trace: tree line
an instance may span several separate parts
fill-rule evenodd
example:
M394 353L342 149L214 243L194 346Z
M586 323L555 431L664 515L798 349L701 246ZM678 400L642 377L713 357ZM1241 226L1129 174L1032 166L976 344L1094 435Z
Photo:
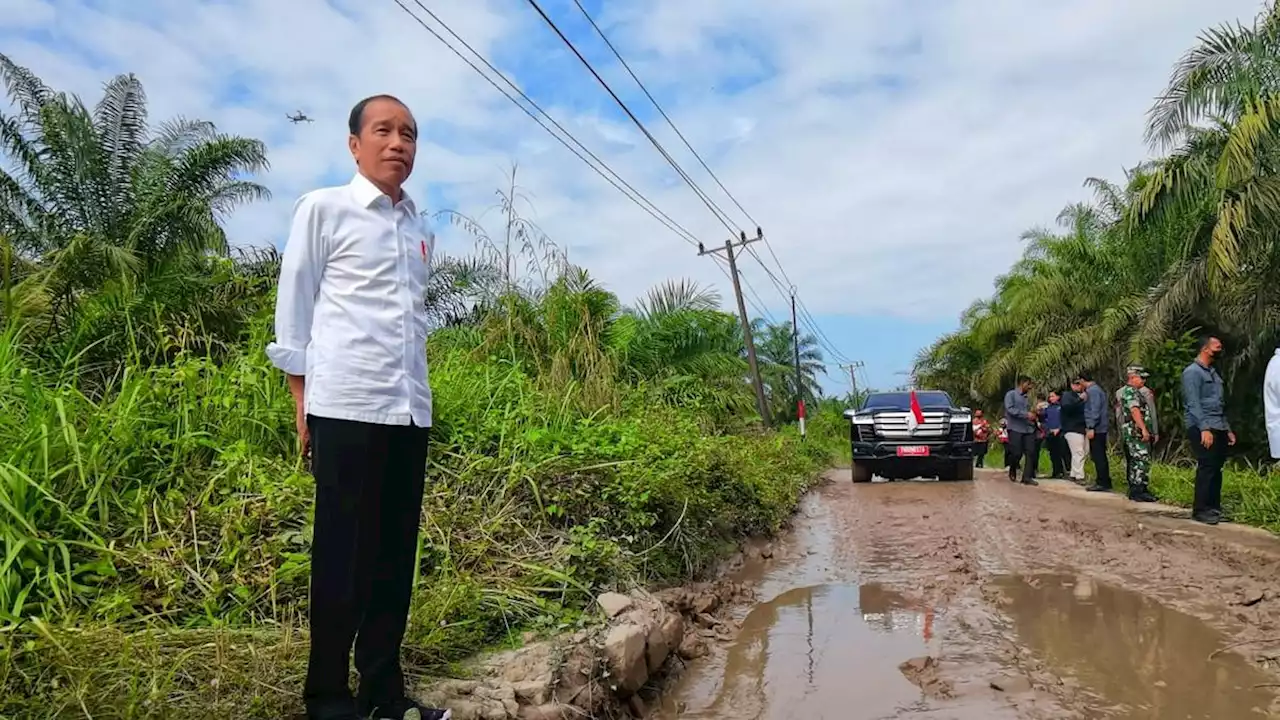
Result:
M1179 373L1193 359L1196 336L1213 333L1226 343L1225 375L1229 388L1229 409L1246 453L1260 453L1266 443L1261 418L1261 378L1280 338L1280 88L1280 8L1271 0L1251 24L1226 24L1206 30L1175 65L1168 83L1148 111L1145 138L1158 156L1131 168L1119 183L1091 177L1085 181L1093 199L1064 207L1054 227L1027 230L1022 257L996 281L994 295L973 303L961 316L960 328L921 351L914 366L918 382L993 409L1018 374L1027 374L1046 386L1063 387L1076 373L1089 372L1114 389L1128 364L1141 363L1151 370L1164 428L1181 428ZM1177 454L1181 443L1176 440L1164 451ZM1167 439L1181 434L1161 431Z
M14 111L0 116L0 143L6 163L0 175L0 324L22 328L22 349L52 370L92 375L101 388L132 362L164 363L184 352L220 357L243 340L269 305L279 261L275 248L237 248L220 224L237 207L271 198L266 187L252 178L270 169L265 143L220 132L209 122L180 118L152 125L143 84L131 73L110 80L92 109L77 97L51 89L29 70L0 53L0 72ZM679 279L661 284L628 306L566 257L521 210L523 200L513 169L509 184L495 194L505 222L492 236L480 223L457 211L433 212L433 220L459 227L476 241L473 255L440 258L424 300L439 329L479 331L486 352L499 348L551 378L588 384L593 400L605 401L611 384L647 382L661 385L676 397L700 396L734 414L752 415L742 332L735 317L721 311L718 293ZM798 395L813 403L821 396L822 353L814 336L801 334L798 382L790 324L753 319L771 419L793 420Z

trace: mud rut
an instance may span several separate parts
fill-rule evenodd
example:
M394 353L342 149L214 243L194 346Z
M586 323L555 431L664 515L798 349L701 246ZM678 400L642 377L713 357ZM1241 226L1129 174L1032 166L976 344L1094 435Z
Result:
M1220 718L1228 720L1279 716L1280 654L1280 543L1261 532L1225 525L1213 529L1136 508L1121 498L1088 496L1066 483L1031 488L1013 484L995 472L982 473L974 483L901 482L853 485L847 471L832 471L827 484L806 498L791 533L763 551L754 549L736 577L755 588L759 604L736 609L737 636L691 663L666 691L656 717L733 720L927 718Z

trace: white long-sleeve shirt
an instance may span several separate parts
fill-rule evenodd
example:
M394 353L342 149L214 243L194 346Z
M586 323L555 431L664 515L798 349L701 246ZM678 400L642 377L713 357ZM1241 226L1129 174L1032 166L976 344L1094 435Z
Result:
M302 196L296 204L290 233L283 253L275 317L276 339L266 349L272 363L288 374L305 376L304 410L313 416L381 424L430 426L432 406L425 350L428 324L423 297L434 249L434 236L407 195L393 207L390 198L359 173L348 185L319 189Z
M1280 349L1277 349L1275 354L1269 362L1265 373L1263 390L1266 428L1269 440L1271 458L1280 459Z

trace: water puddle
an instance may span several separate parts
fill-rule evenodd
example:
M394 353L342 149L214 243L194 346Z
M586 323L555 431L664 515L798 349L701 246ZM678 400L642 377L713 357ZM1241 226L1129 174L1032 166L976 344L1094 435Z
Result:
M1273 697L1271 690L1259 687L1276 681L1236 654L1216 652L1228 644L1222 636L1195 617L1173 610L1146 596L1093 581L1086 577L1043 575L1026 578L1004 577L994 582L1003 612L1011 619L1018 643L1027 647L1052 673L1078 681L1089 716L1161 720L1233 720L1266 716Z
M926 655L937 656L941 651L933 614L913 607L901 596L878 585L824 585L787 591L770 602L756 606L747 616L739 635L721 662L695 664L664 698L660 718L781 720L792 718L891 718L923 701L922 689L908 680L898 666L901 662Z

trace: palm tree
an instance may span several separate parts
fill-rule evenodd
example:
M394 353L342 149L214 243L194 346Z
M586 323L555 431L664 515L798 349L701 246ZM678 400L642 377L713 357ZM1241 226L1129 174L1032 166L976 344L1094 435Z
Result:
M624 310L612 327L611 342L613 353L623 371L634 381L657 383L668 397L685 402L707 401L727 413L749 413L752 405L743 338L737 318L719 310L721 297L712 289L704 289L689 281L673 280L654 287L632 307Z
M1272 0L1251 26L1225 25L1206 31L1176 66L1168 87L1150 112L1146 138L1159 149L1175 149L1169 157L1154 164L1151 178L1139 200L1139 214L1198 211L1201 221L1191 225L1188 242L1206 255L1206 281L1217 288L1239 271L1252 243L1272 243L1276 235L1276 219L1280 213L1280 181L1275 174L1280 161L1280 46L1280 7Z
M119 75L105 84L102 99L90 110L78 97L56 92L25 68L0 53L0 71L13 111L0 116L0 146L5 162L0 168L0 231L12 260L5 290L16 298L5 311L19 313L59 334L75 323L77 311L88 294L105 290L117 294L126 303L150 280L167 279L177 283L211 258L226 257L230 246L219 221L242 204L269 197L266 188L246 178L267 168L264 145L260 141L220 134L210 123L179 118L162 124L153 131L148 123L146 97L141 82L132 75Z
M797 373L795 333L789 323L769 323L757 318L753 323L753 334L756 344L756 352L761 374L766 386L768 403L772 417L794 420L797 415L796 399L801 398L811 405L815 405L822 394L817 375L825 372L824 356L818 345L818 339L810 334L800 334L799 339L799 372Z

